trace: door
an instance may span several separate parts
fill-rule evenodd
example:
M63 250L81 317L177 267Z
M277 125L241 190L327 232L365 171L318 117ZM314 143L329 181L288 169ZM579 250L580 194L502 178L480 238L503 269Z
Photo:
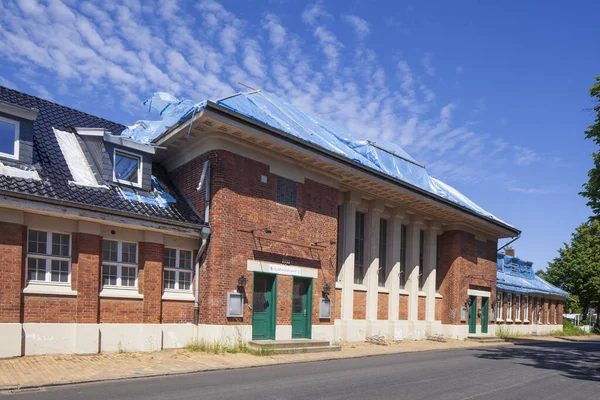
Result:
M292 301L292 338L311 338L312 314L312 279L300 278L294 278L293 282Z
M253 340L275 340L276 312L276 275L262 274L254 273L253 294L252 334Z
M477 310L477 297L475 296L470 296L469 314L468 318L469 332L471 334L475 334L476 332Z
M482 305L481 326L481 332L485 334L488 333L488 314L489 298L487 297L482 297Z

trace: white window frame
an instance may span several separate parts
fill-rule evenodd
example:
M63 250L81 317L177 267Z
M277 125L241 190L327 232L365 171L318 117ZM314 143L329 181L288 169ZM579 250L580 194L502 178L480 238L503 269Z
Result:
M27 230L27 249L26 264L25 264L27 283L48 285L65 286L71 286L71 271L72 249L72 237L70 233L57 231L51 231L32 228ZM46 254L38 253L31 253L29 247L30 231L42 232L47 234L46 249ZM69 238L69 256L56 256L52 255L52 239L54 234L67 235ZM51 280L51 265L53 260L60 261L68 261L68 273L67 282L59 282ZM28 267L30 258L45 260L45 280L29 280L29 269Z
M506 321L508 322L512 322L512 293L508 293L507 296L507 314Z
M171 247L165 247L165 253L167 249L176 250L176 268L166 266L163 260L163 275L162 280L163 292L190 293L192 292L194 275L194 263L193 250ZM175 272L175 288L164 288L164 271L171 271ZM190 252L191 258L191 269L181 268L180 265L180 251L185 251ZM179 273L181 272L190 274L190 289L183 289L179 288Z
M529 322L529 296L523 296L523 300L524 316L524 322Z
M516 296L515 306L516 304L516 314L515 321L517 322L521 322L521 296L522 295L518 294Z
M106 241L117 242L117 261L105 260L102 258L103 254L103 246L101 249L102 266L101 275L102 288L125 290L136 290L137 292L138 286L139 264L139 243L126 241L103 238L103 242ZM134 263L122 262L122 247L123 243L135 244L136 248L136 262ZM117 266L117 281L116 285L110 285L104 284L104 266ZM135 268L135 286L122 286L122 267Z
M502 315L503 309L503 292L498 292L496 298L496 314L497 312L496 321L498 322L502 322L503 320L503 313Z
M15 154L14 155L6 153L0 152L0 156L3 157L12 159L17 160L19 159L19 151L20 147L19 143L20 135L20 122L18 121L7 118L0 116L0 121L15 125L15 132L14 145L13 149Z
M113 181L118 183L135 186L136 187L142 187L143 160L143 157L139 154L133 153L125 150L114 148L113 151ZM116 166L117 162L116 161L117 153L121 153L138 159L138 181L134 182L120 179L117 179L116 174Z

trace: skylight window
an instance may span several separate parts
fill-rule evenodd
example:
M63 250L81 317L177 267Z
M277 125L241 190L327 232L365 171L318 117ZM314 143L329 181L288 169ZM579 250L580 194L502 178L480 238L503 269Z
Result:
M19 122L12 120L6 118L0 117L0 156L14 159L18 159L19 151Z
M137 155L119 150L115 150L114 157L114 180L119 183L130 184L136 186L141 187L142 167L141 157Z

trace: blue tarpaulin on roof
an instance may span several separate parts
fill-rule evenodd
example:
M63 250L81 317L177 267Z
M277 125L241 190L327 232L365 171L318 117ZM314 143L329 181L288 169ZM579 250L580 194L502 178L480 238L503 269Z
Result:
M239 114L284 132L294 137L399 180L417 187L490 219L507 224L482 208L454 188L430 176L425 168L416 161L397 144L383 141L375 143L360 136L339 125L304 112L289 103L266 91L260 90L252 92L240 93L215 102ZM125 130L122 134L142 143L150 143L179 122L191 117L206 107L206 102L195 102L187 100L180 100L167 93L158 93L144 103L150 110L159 113L161 121L139 121L134 125Z
M497 259L497 289L523 293L549 294L567 297L568 293L547 282L535 274L531 262L524 261L516 257L507 256L499 252Z

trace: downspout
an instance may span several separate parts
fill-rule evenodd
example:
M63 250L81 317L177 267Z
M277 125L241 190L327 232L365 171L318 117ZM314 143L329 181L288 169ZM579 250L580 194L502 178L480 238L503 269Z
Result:
M203 170L196 190L200 191L204 185L205 189L205 206L204 221L205 225L201 231L201 238L202 242L195 259L195 274L194 301L193 322L196 328L199 323L199 283L200 261L203 254L206 250L208 239L211 233L209 221L210 205L210 163L207 159L204 164ZM197 341L197 331L196 329L195 338Z

